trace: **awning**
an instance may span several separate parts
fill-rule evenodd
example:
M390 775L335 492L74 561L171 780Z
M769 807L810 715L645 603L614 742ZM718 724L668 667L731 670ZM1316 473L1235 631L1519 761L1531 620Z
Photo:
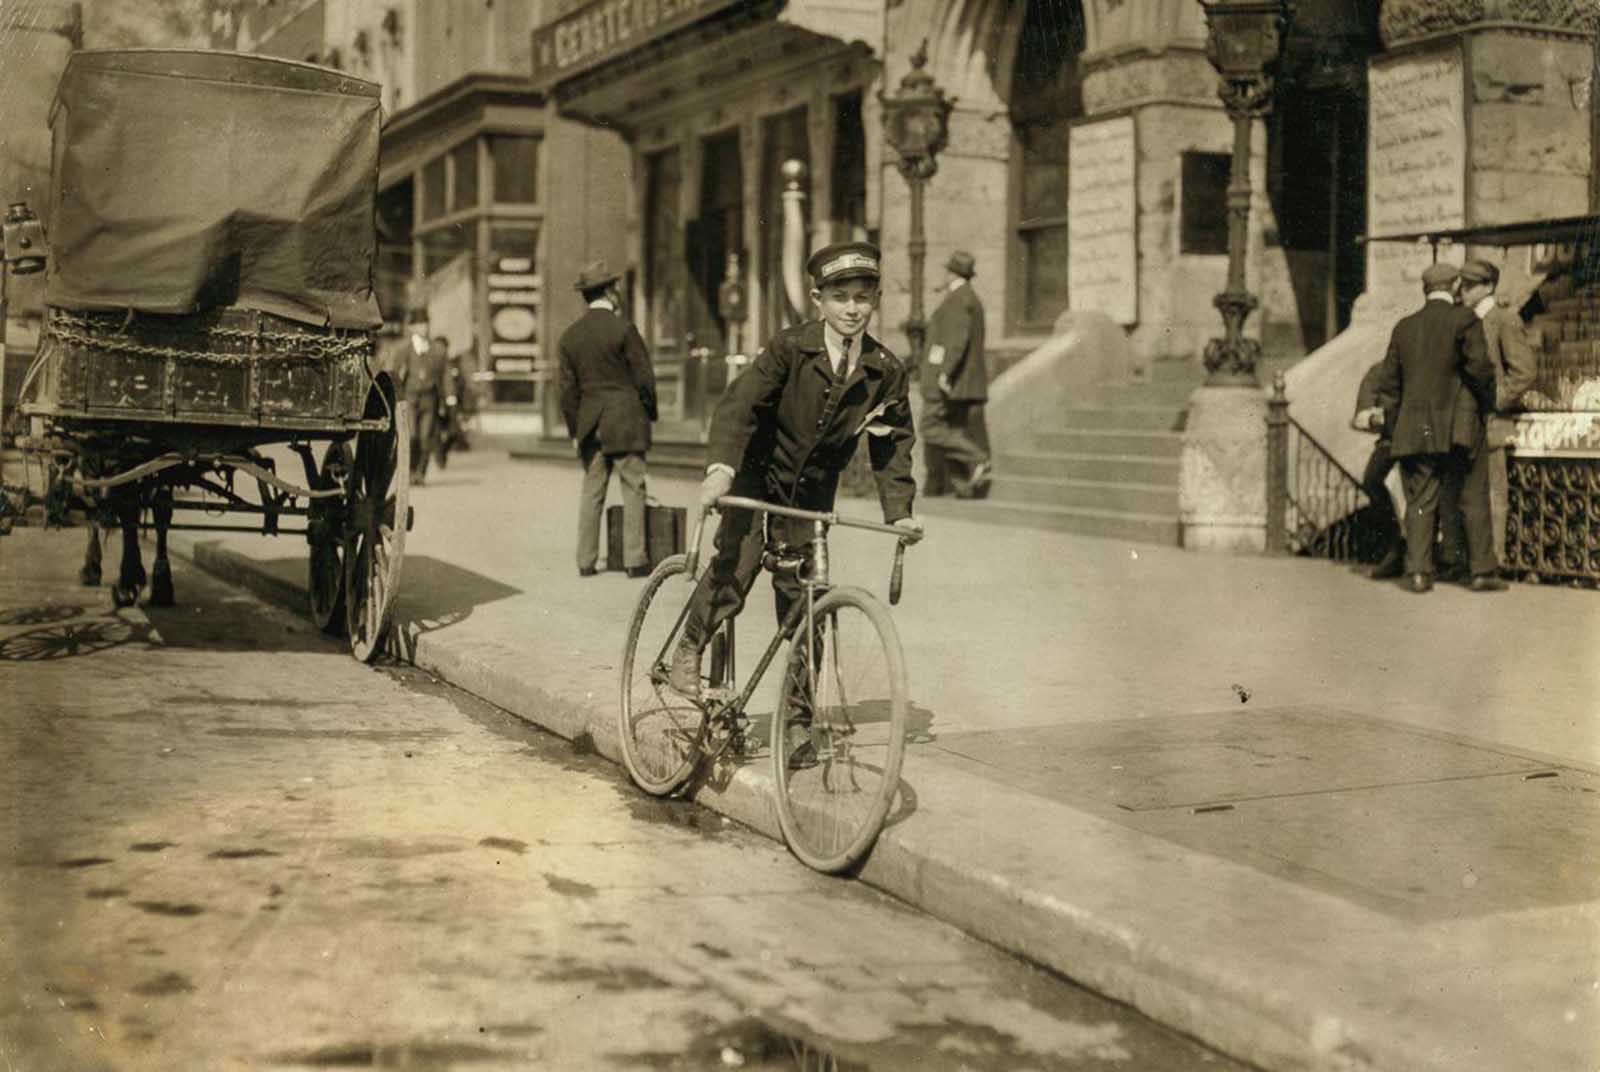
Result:
M1584 215L1555 219L1549 219L1415 233L1359 237L1357 242L1399 242L1496 246L1501 248L1542 244L1568 244L1579 240L1600 238L1600 215Z
M669 93L680 91L683 85L704 84L750 63L749 34L760 32L790 34L818 45L860 43L881 56L884 0L589 0L532 33L532 84L553 97L563 114L615 123L624 119L638 101L655 98L657 88Z

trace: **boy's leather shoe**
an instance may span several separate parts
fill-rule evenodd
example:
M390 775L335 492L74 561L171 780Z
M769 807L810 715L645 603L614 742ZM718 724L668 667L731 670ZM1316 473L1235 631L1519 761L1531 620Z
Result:
M698 700L701 695L701 649L687 640L682 640L674 652L669 673L669 685L674 691L692 700Z
M651 568L647 565L633 566L626 568L626 575L630 578L636 579L648 577L651 573Z
M1403 585L1407 591L1420 594L1430 591L1433 586L1433 579L1425 574L1418 573L1408 576Z
M1498 592L1507 590L1509 585L1494 574L1478 574L1472 578L1468 587L1471 592Z
M580 567L578 570L578 575L583 578L592 577L597 575L598 571L596 567Z

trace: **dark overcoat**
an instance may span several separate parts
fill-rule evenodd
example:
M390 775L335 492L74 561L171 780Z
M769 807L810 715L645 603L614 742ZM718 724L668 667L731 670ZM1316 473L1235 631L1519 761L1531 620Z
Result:
M808 509L831 510L840 476L864 435L886 523L910 516L916 487L911 474L914 431L908 396L909 374L904 365L875 339L864 333L855 371L842 383L835 378L824 342L824 323L813 321L780 331L723 395L715 411L709 432L708 461L735 469L735 492Z
M654 373L645 344L636 328L610 309L592 307L562 333L559 344L560 405L570 437L578 441L581 450L599 449L607 455L646 452L651 442L650 422L658 419Z
M1401 319L1395 326L1378 381L1376 401L1387 413L1393 413L1391 450L1394 457L1448 453L1454 445L1476 450L1483 440L1483 415L1493 410L1495 380L1493 369L1489 362L1483 329L1474 311L1442 300L1427 300L1422 309Z
M922 380L924 396L931 399L945 398L957 402L986 402L988 381L985 352L985 323L983 306L970 282L966 282L948 293L930 318L927 341L930 348L936 345L944 347L941 363L924 370ZM950 383L950 391L944 395L938 389L938 378L942 373Z

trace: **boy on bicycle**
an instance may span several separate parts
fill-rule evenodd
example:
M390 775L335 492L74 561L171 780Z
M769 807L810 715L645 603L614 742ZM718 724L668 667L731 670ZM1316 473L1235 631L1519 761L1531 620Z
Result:
M911 515L916 486L911 473L914 432L908 397L910 370L864 330L880 299L880 250L867 242L844 242L818 249L806 264L820 318L780 331L720 399L711 423L708 448L709 463L700 494L701 510L710 510L721 496L733 494L815 511L831 511L839 479L864 433L886 523L920 536L923 526ZM814 532L810 523L730 508L722 513L713 556L690 601L681 641L673 656L669 683L677 692L696 699L701 693L701 654L720 624L739 613L761 567L763 551L769 546L809 557ZM774 573L776 609L780 626L802 587L794 577Z

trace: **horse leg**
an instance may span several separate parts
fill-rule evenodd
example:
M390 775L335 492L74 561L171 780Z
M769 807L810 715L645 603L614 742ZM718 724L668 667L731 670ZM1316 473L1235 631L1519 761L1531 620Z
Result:
M139 591L146 582L146 574L143 566L138 537L141 508L137 494L125 494L118 497L115 506L122 534L123 548L118 580L112 591L114 605L118 607L132 606L136 601Z
M175 596L167 548L167 536L173 513L171 488L164 488L154 497L153 516L156 528L156 550L152 569L150 603L155 606L174 606Z
M79 574L80 583L86 587L96 587L101 583L102 567L102 529L92 517L88 522L88 537L84 561Z

